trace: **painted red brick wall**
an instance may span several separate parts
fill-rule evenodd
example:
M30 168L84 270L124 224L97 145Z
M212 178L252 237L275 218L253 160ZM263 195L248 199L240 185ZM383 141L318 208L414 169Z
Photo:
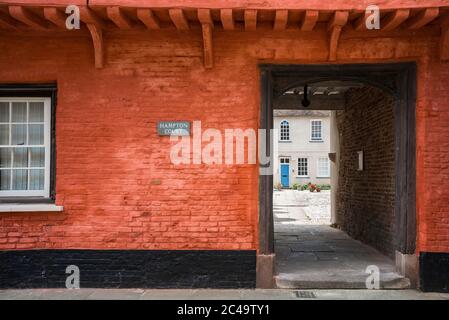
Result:
M105 32L106 67L97 71L93 65L93 51L91 41L86 32L51 34L0 32L0 81L23 83L58 81L57 126L57 203L65 207L64 213L28 213L0 214L0 249L58 248L249 249L258 247L258 171L256 166L198 165L175 167L169 163L170 140L156 135L156 121L161 120L201 120L204 128L257 128L259 112L258 62L291 63L327 63L327 34L324 27L310 33L294 31L232 32L214 31L215 66L211 71L203 69L201 35L199 30L184 32L169 31L147 32L139 31ZM419 234L418 249L449 252L449 200L445 193L449 188L448 144L446 139L449 128L449 94L445 87L449 72L449 64L440 62L437 57L439 29L427 29L415 32L394 32L382 38L364 37L352 32L343 33L339 47L337 63L418 61L418 155L417 159Z

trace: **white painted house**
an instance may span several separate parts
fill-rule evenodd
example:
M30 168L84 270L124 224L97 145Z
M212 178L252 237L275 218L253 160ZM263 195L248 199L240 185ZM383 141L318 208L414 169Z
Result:
M330 151L330 111L324 111L312 110L308 111L300 110L274 110L274 127L275 131L274 144L274 176L273 178L275 187L279 182L284 187L292 187L293 183L305 184L309 182L320 184L330 184L330 161L328 155Z

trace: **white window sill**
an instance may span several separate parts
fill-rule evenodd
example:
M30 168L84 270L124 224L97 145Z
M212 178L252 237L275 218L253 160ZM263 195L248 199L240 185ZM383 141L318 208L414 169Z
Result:
M15 204L11 203L13 204L0 204L0 213L17 212L62 212L64 208L62 207L64 206L58 206L54 204Z

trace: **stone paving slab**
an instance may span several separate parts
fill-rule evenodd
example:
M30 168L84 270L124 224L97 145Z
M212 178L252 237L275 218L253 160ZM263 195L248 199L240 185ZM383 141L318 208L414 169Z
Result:
M312 290L268 289L223 290L215 289L77 289L24 289L22 290L0 290L0 300L98 300L127 300L131 299L136 300L312 300L310 299L319 300L449 300L449 294L435 293L425 293L415 290L346 290L342 289L334 290L322 290L318 289Z

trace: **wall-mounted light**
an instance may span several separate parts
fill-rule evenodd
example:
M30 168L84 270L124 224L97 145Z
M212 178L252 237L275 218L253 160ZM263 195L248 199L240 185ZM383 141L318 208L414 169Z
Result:
M364 160L363 151L359 151L357 152L358 156L358 169L356 170L361 171L365 170L364 169L364 165L363 167Z
M311 102L310 101L308 98L308 86L309 85L305 84L304 89L304 94L301 104L302 102L302 106L306 108L310 105Z

